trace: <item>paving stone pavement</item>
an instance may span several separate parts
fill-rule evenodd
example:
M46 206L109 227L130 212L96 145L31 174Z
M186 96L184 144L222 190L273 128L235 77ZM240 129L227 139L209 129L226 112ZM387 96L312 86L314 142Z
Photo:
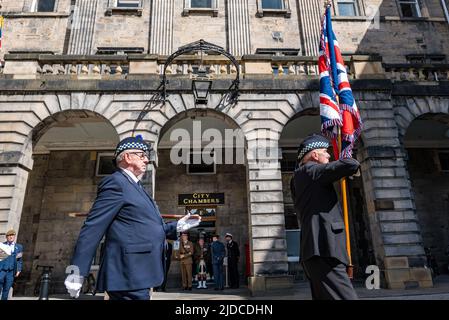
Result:
M176 289L169 289L165 292L153 292L152 300L198 300L202 301L207 300L311 300L310 288L307 281L302 281L294 283L294 289L287 291L273 291L264 296L252 297L246 287L242 287L238 289L226 289L223 291L215 291L212 286L207 289L194 289L190 292L183 292ZM382 289L367 290L360 282L354 284L360 300L449 300L449 275L443 275L435 278L435 283L433 288L413 288L400 290ZM104 295L100 293L94 296L90 295L80 295L79 300L104 300ZM70 300L69 295L54 295L50 296L50 300ZM37 300L37 297L19 297L12 297L12 300Z

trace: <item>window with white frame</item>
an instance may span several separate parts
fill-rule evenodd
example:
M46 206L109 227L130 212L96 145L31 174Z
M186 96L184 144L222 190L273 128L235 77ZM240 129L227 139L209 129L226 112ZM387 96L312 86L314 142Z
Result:
M191 14L192 13L210 13L215 17L219 16L218 15L218 1L220 0L183 0L184 2L184 7L182 15L187 16Z
M141 0L117 0L116 7L121 8L140 8L141 6Z
M414 18L421 17L421 12L418 0L398 0L398 3L402 17L409 18Z
M337 0L336 6L337 14L340 16L359 16L359 7L358 0Z
M55 10L57 0L33 0L33 1L31 5L31 12L54 12Z
M279 14L283 15L287 18L291 17L291 12L289 2L289 0L257 0L257 12L256 16L258 17L262 17L265 15L279 15Z
M108 0L108 6L106 11L106 15L110 16L115 14L122 15L133 15L142 16L142 12L143 0Z

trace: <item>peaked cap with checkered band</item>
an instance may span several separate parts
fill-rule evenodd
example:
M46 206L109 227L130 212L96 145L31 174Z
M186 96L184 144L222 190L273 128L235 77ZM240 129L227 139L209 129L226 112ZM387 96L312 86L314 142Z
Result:
M316 149L327 148L329 147L329 143L328 139L321 135L317 134L312 134L304 139L301 143L298 150L298 161L301 161L304 156L309 152Z
M124 139L118 143L114 156L116 158L121 153L126 150L131 150L129 149L137 150L141 150L147 154L149 159L149 154L152 148L143 140L142 136L139 135L135 137L129 137Z

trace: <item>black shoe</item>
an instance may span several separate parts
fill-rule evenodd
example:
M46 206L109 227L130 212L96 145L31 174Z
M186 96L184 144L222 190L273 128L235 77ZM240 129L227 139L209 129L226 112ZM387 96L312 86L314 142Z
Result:
M218 291L220 289L218 288L214 288L214 290Z
M192 287L190 287L186 290L191 291L192 291Z

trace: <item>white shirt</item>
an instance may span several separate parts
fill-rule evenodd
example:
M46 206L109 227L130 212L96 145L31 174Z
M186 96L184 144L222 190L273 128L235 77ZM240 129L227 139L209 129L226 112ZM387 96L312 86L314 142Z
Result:
M136 183L138 183L140 180L130 171L126 169L122 168L120 169L122 170Z

